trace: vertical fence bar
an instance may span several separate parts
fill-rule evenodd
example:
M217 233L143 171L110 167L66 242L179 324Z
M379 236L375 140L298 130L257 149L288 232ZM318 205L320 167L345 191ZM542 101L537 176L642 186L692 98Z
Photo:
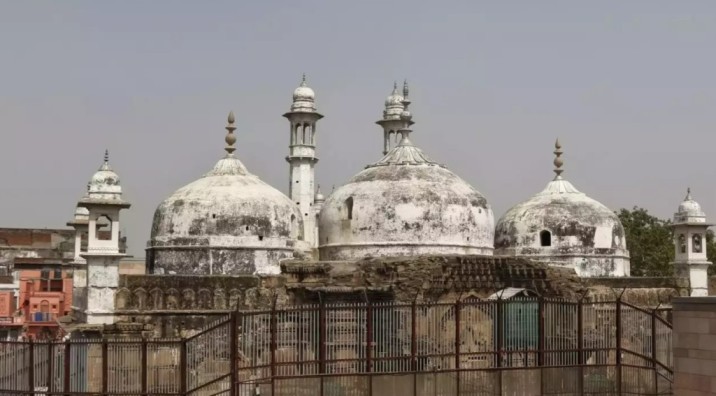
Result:
M188 364L189 364L187 356L187 344L186 340L182 340L179 342L180 348L180 395L185 396L187 391L187 386L188 378L187 374L188 370Z
M615 321L616 323L616 360L617 394L622 396L622 323L621 306L622 308L621 299L621 294L615 303L616 309L615 315L616 317Z
M461 303L459 299L455 303L454 309L455 319L455 359L456 381L456 396L460 396L460 381L461 377L460 364L460 346L461 342L460 333L461 307Z
M496 367L502 367L502 358L504 342L503 335L504 337L504 309L503 302L501 294L498 298L496 308L496 314L497 324L496 328L497 334L497 345L496 349L497 353ZM497 370L498 378L498 386L500 396L503 392L502 381L502 370Z
M47 358L47 371L46 386L49 393L53 391L52 385L54 366L54 342L50 341L46 343L46 349L45 347Z
M142 396L148 395L148 342L146 338L142 338L141 349L141 388Z
M577 344L578 357L577 362L579 366L579 375L578 380L579 394L584 396L584 366L585 362L584 349L584 334L583 336L584 325L583 308L584 306L582 297L578 302L577 309Z
M321 298L319 306L319 373L321 374L320 379L320 391L319 395L322 396L324 395L324 375L326 371L326 319L325 304Z
M417 304L414 299L411 306L411 347L410 369L413 374L413 395L417 396L417 361L416 357L417 353L417 340L416 331L417 325L416 321L417 311Z
M270 364L271 386L271 396L275 395L276 358L277 340L277 319L276 304L275 300L273 301L270 316Z
M651 335L651 352L652 364L654 373L654 390L657 395L658 393L658 372L659 368L657 362L657 338L656 329L657 323L656 319L657 311L653 310L651 314L651 326L652 330Z
M368 374L368 395L372 396L373 392L372 391L372 354L373 332L373 313L372 304L369 302L367 302L366 309L366 348L365 352L366 360L366 365L365 369Z
M229 386L230 392L230 396L236 396L238 385L238 336L239 316L239 312L238 310L231 313L230 327L229 331L230 339L230 362L229 366L230 372L230 380L231 382Z
M70 391L71 391L70 387L71 377L70 373L71 367L71 344L69 340L66 340L64 348L63 377L63 391L65 394L67 396Z
M540 296L538 300L538 344L537 365L539 366L540 376L540 390L541 394L544 394L544 370L542 367L544 366L546 337L545 330L545 307L544 298Z
M29 395L34 395L34 370L35 366L34 361L34 343L31 337L29 340L29 348L28 346L29 354L29 360L28 383L28 387Z
M102 367L102 391L105 395L108 391L108 377L109 373L108 362L108 341L104 338L101 345Z

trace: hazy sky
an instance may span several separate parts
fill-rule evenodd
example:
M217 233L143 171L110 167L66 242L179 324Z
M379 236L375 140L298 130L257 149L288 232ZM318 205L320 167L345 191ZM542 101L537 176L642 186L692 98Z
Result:
M0 3L0 227L64 227L93 172L99 167L106 147L132 208L122 213L122 227L134 255L143 257L154 209L170 193L206 173L223 154L226 114L233 109L237 118L237 153L250 171L287 193L289 124L281 115L289 108L292 93L304 71L317 94L317 107L326 117L319 122L317 179L327 192L382 156L382 131L376 124L394 80L410 79L415 124L412 140L434 159L444 163L488 198L497 218L513 205L539 192L552 177L553 140L559 136L565 152L565 177L579 189L614 209L638 205L661 217L671 217L689 185L711 219L716 221L716 179L712 161L716 148L716 2L663 0L537 1L152 1L29 1Z

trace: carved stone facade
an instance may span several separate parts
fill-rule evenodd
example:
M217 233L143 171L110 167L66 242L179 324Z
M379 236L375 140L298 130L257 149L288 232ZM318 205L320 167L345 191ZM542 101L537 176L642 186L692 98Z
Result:
M668 304L672 296L688 294L688 290L677 280L670 278L580 278L571 270L513 257L475 256L430 256L374 259L334 262L286 262L281 265L281 275L203 276L160 275L122 275L115 299L118 321L149 325L154 337L170 337L190 335L207 324L235 309L270 309L274 304L279 307L306 304L346 302L387 302L391 301L448 302L470 298L483 299L506 288L519 288L528 290L532 294L552 298L607 300L616 298L626 288L622 298L642 306L656 307L660 304Z

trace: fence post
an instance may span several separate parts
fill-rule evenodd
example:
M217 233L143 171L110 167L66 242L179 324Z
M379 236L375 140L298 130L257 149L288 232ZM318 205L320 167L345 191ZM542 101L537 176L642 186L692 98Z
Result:
M141 388L142 396L148 395L148 345L146 338L142 337L141 350Z
M496 336L497 340L496 351L496 367L501 368L503 364L502 359L504 343L504 308L503 304L502 295L499 295L496 304L496 317L497 321L496 326ZM498 381L498 388L500 396L503 392L502 381L502 370L497 369Z
M654 390L655 394L658 394L658 381L657 346L657 336L656 331L657 319L656 321L657 309L653 309L651 316L651 326L652 330L651 339L652 363L654 371Z
M53 385L54 363L54 343L49 339L46 344L47 367L48 373L47 372L46 386L49 393L53 391L52 383Z
M460 336L461 316L461 301L458 299L455 304L454 311L455 309L455 359L456 381L456 396L460 395L461 372L460 369L460 349L461 340Z
M272 304L270 316L270 362L271 384L271 395L274 396L275 394L276 359L277 339L277 321L276 302L275 298Z
M101 364L102 366L102 391L105 395L108 391L108 377L109 373L108 364L108 342L106 338L102 340L101 348L102 354L101 352L102 360Z
M325 364L326 356L326 310L324 301L321 298L319 305L319 352L319 373L321 374L320 379L320 391L319 395L322 396L324 395L324 375L326 371L326 362Z
M584 349L584 333L583 335L584 327L583 308L584 306L583 301L583 297L579 299L577 307L577 349L578 357L577 362L579 366L579 375L578 380L579 394L582 395L584 394L584 366L585 362Z
M182 396L186 396L187 389L188 375L187 377L188 368L187 343L185 339L179 340L180 350L180 393Z
M34 370L35 366L34 361L34 343L32 338L29 338L29 359L28 384L29 388L28 389L30 395L34 395Z
M365 369L368 374L368 395L372 396L372 354L373 332L373 312L371 303L368 300L366 307L366 365Z
M63 374L63 390L67 395L71 390L71 385L70 387L71 377L71 344L69 339L65 341L64 353Z
M229 367L230 371L230 396L236 396L237 392L238 378L238 333L239 313L237 309L230 314L230 327L229 331L230 339L230 363Z
M541 394L544 394L544 369L543 369L545 358L545 352L544 352L546 343L545 322L545 304L544 299L541 295L538 299L538 343L537 364L540 368L539 367L540 377L540 390Z
M622 333L621 298L621 294L615 303L616 309L616 357L615 355L616 361L617 395L622 395Z
M416 300L413 300L411 307L411 351L410 368L413 374L413 395L417 395L417 362L416 358L417 352L417 337L416 333L417 325L416 321L417 311L417 305Z

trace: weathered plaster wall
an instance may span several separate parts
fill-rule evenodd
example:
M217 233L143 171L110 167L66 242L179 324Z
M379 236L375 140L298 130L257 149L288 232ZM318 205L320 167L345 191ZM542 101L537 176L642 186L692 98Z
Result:
M674 299L673 325L674 385L674 395L701 396L716 394L716 297L690 297Z

